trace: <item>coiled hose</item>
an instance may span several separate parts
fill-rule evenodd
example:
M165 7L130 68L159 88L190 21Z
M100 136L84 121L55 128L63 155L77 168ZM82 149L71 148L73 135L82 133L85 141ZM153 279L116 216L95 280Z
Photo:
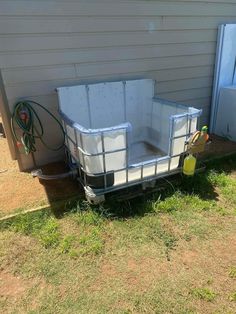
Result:
M57 151L61 149L64 145L65 135L62 124L60 122L52 113L43 106L35 101L29 100L25 100L16 103L14 107L13 112L11 119L11 126L12 132L18 146L23 145L25 153L28 154L36 152L36 139L39 139L46 148L53 151ZM44 133L44 129L41 121L37 113L32 105L39 107L52 117L58 125L60 129L63 136L63 142L57 147L52 147L47 144L43 139ZM19 139L16 130L16 124L22 132L22 134Z

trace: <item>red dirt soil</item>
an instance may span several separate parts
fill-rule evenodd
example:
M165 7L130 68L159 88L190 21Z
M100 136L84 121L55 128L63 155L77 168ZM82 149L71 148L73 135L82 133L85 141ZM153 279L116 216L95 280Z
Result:
M13 161L11 158L6 138L0 137L0 153L1 151L0 160L0 217L12 213L21 209L33 208L38 206L50 204L58 200L65 199L81 194L81 188L77 182L69 179L46 182L40 182L37 178L33 178L31 174L20 172L18 166L17 161ZM66 171L64 163L58 163L42 167L45 174L58 173Z

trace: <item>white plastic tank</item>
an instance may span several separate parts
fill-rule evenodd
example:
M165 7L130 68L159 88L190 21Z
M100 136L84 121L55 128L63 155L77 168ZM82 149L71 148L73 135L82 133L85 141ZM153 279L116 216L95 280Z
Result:
M58 88L60 112L66 135L66 140L65 144L74 164L80 169L81 175L80 180L85 188L93 186L97 193L103 193L130 185L141 183L145 180L163 176L178 171L181 154L185 152L185 143L188 137L196 131L198 118L201 114L201 110L154 97L154 81L150 79L99 83ZM105 184L100 184L101 179ZM91 184L88 182L96 182Z

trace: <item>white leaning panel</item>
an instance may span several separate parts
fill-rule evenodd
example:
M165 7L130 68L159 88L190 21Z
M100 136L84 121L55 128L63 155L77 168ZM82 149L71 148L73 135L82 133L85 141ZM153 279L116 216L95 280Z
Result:
M236 141L236 86L228 86L230 87L225 87L220 90L219 102L216 121L215 131L217 135L222 136L231 140Z
M105 83L94 84L88 85L88 96L91 114L91 128L95 129L103 127L103 128L107 127L111 127L126 121L124 119L124 111L120 109L124 107L124 91L122 82L111 82Z
M236 67L236 24L225 24L219 26L218 38L215 71L214 83L212 99L211 111L210 132L215 133L215 129L218 109L219 97L220 89L225 86L234 85L236 84L236 75L235 71Z
M152 125L151 124L152 106L154 94L154 81L150 79L144 79L140 80L134 80L126 81L125 86L125 121L130 122L132 126L133 130L133 140L138 141L143 135L144 129Z
M89 128L91 127L89 119L89 108L88 103L86 86L80 85L79 86L63 87L57 89L59 101L59 105L60 111L73 121L83 125L84 127Z

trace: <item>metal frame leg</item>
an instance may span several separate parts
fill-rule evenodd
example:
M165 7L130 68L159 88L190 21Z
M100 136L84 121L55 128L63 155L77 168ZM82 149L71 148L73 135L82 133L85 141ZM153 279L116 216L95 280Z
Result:
M83 190L85 190L85 195L87 200L90 204L97 205L103 203L105 200L105 196L104 194L100 195L96 195L91 188L87 187Z

